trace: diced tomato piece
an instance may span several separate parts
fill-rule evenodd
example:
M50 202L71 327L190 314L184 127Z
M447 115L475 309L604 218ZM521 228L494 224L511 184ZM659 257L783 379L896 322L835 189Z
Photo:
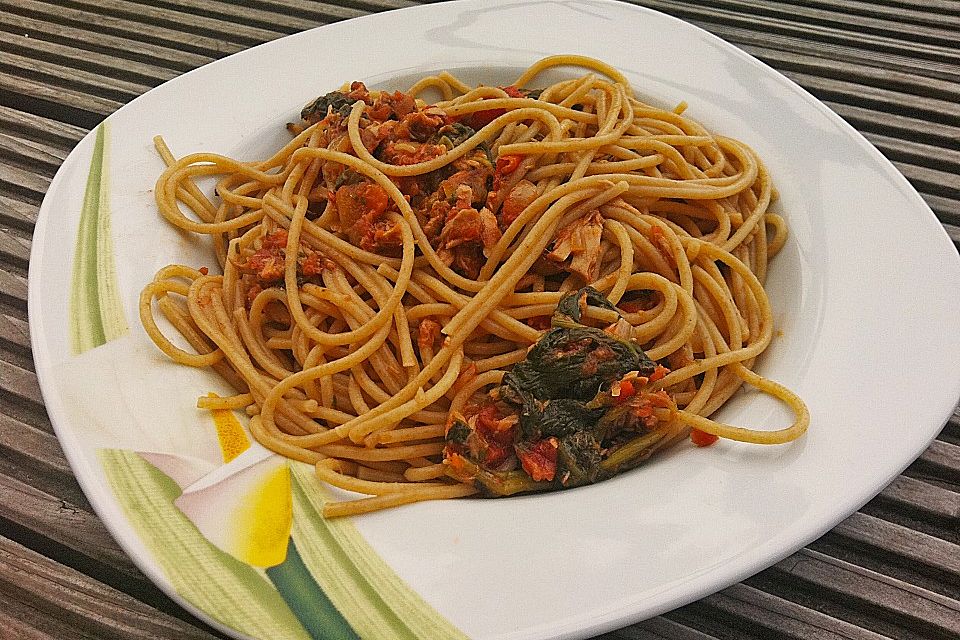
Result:
M535 481L552 481L556 475L558 442L556 438L550 437L533 443L525 447L517 446L515 450L525 472Z
M698 447L703 447L710 446L719 439L716 435L711 434L695 428L691 430L690 438L694 445Z
M500 116L507 112L505 109L491 109L487 110L477 111L467 115L465 118L465 122L472 128L476 130L480 129L488 124Z
M504 227L507 227L514 222L521 214L538 196L537 186L525 179L521 179L509 192L503 202L500 212L501 220ZM495 185L500 178L498 172L495 176Z
M335 193L335 203L340 217L341 225L344 229L349 229L358 219L367 214L379 214L386 210L390 202L388 194L380 185L370 182L363 182L359 183L341 186Z
M498 156L496 163L496 171L503 175L508 175L515 171L523 159L523 156L514 154L512 155Z
M513 98L522 98L526 96L522 91L513 85L509 85L501 88L507 93L507 95Z
M625 402L635 395L636 390L632 381L630 380L622 380L619 384L619 395L615 397L617 405Z
M513 443L515 420L507 419L499 413L496 405L492 404L486 404L476 416L476 429L477 433L495 440L502 443Z
M486 440L482 440L478 458L482 462L485 467L493 469L498 467L503 464L511 453L511 447L494 441Z

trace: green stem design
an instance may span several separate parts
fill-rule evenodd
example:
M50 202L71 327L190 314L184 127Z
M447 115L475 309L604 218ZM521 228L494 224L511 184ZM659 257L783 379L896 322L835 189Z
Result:
M328 493L309 465L290 462L294 511L293 537L297 542L303 561L325 593L361 638L389 638L399 640L466 640L466 636L405 583L367 542L356 528L350 518L323 519L320 511Z
M109 193L106 166L107 150L106 121L97 128L94 147L83 200L75 247L71 296L71 346L75 356L127 333L128 327L120 300L113 254L109 205Z
M313 578L303 561L294 542L290 540L285 561L279 565L266 569L266 573L293 612L315 640L360 640L356 634Z

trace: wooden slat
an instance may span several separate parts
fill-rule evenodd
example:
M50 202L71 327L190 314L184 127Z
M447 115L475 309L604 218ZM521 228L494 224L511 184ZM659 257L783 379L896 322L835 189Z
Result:
M71 5L103 15L117 16L142 23L153 24L179 31L204 35L250 46L271 40L284 35L284 31L275 28L276 24L270 27L249 26L238 20L225 20L213 18L194 12L188 13L177 8L170 9L160 5L171 3L141 2L132 2L128 0L70 0ZM223 15L233 12L235 17L243 14L224 6ZM225 23L230 24L230 30L225 29ZM54 0L51 4L61 4ZM211 2L211 7L219 6Z
M959 188L956 175L960 170L960 150L947 149L929 144L869 132L864 135L872 143L889 159L936 170L944 174L942 184L955 190Z
M957 552L957 545L924 533L859 512L852 515L833 529L832 533L860 543L869 545L901 558L932 567L943 572L955 575L960 583L960 556Z
M29 239L4 228L0 227L0 262L4 261L10 263L26 267L28 262L31 243Z
M145 41L134 33L127 37L95 32L85 28L83 24L75 26L67 24L59 24L46 19L17 14L13 10L20 6L29 7L17 1L0 1L0 7L7 10L0 10L0 29L6 32L26 34L30 37L41 42L59 43L85 51L100 53L119 60L127 60L154 65L177 70L182 72L212 61L213 57L182 50L172 46L164 46Z
M856 105L846 104L826 99L824 103L856 128L865 133L871 132L896 138L910 140L946 149L960 149L960 126L955 126L925 121L915 117L892 113L882 113Z
M30 347L30 338L28 325L26 321L0 312L0 340L4 341L8 344L16 348L22 353L29 353Z
M877 0L876 4L898 9L903 8L913 8L927 11L935 16L943 14L946 15L960 15L960 7L957 6L956 0Z
M893 159L893 164L913 185L917 189L933 195L937 195L955 200L960 200L960 184L956 179L956 174L927 167L921 167L914 164ZM880 147L881 152L888 150Z
M30 171L18 168L6 163L0 166L0 183L5 183L12 187L18 191L28 191L37 196L41 197L45 194L50 182L51 178L38 175Z
M29 171L34 171L52 179L57 170L68 155L68 151L61 148L11 135L0 133L0 159Z
M854 13L842 13L835 10L830 11L796 4L785 6L781 3L767 0L715 0L708 6L733 10L755 17L764 16L832 27L837 29L876 34L890 37L908 39L913 42L920 42L947 47L956 47L960 42L960 36L955 28L958 24L954 17L944 15L941 23L933 25L921 25L900 20L892 21Z
M58 441L54 435L8 416L0 413L0 449L4 450L8 456L15 456L19 459L17 465L29 465L45 473L60 477L72 483L73 479L70 467L62 452Z
M960 224L960 201L930 194L925 194L921 193L924 199L939 219L942 224Z
M174 2L152 0L146 3L149 7L188 13L194 16L209 18L222 22L236 23L263 29L271 33L278 31L292 33L312 28L317 25L317 20L303 17L303 11L308 5L302 2L283 11L267 10L247 4L211 2L207 0L178 0ZM362 11L341 9L339 19L365 15Z
M960 446L951 444L940 440L935 440L927 450L920 456L919 461L937 468L941 469L947 474L960 474Z
M712 6L701 7L677 0L641 0L637 3L692 21L705 27L718 23L739 26L745 28L794 36L812 41L849 46L944 64L960 62L960 50L949 47L912 42L905 38L865 33L850 29L803 23L796 20L746 14Z
M0 297L6 298L13 303L26 309L27 291L27 280L25 276L6 270L0 270Z
M820 59L836 61L846 64L853 63L866 67L873 67L901 72L920 71L923 78L947 81L957 81L960 77L960 69L956 65L936 60L919 60L903 54L879 51L851 43L818 42L807 37L774 31L758 30L755 25L737 26L703 19L697 21L699 25L755 55L764 51L776 51L781 59L787 59L792 56L810 63ZM772 66L778 66L780 62L773 62Z
M55 618L37 611L33 607L15 602L10 599L4 602L4 607L0 608L0 626L10 637L20 640L58 640L69 637L76 631L68 624L60 622Z
M50 86L44 81L27 78L11 73L0 71L0 98L7 106L23 111L46 117L61 119L73 125L91 129L105 117L119 108L123 103L112 99L91 95L69 88Z
M17 198L13 198L6 195L0 194L0 223L7 225L14 225L21 229L32 230L36 220L39 206L25 202Z
M868 86L851 82L816 76L809 74L786 70L782 72L819 98L861 106L865 106L881 112L890 112L954 126L960 125L960 105L953 101L917 96L898 91Z
M0 389L5 393L12 394L21 399L43 405L42 398L35 373L2 360L0 360Z
M65 567L5 537L0 537L0 590L4 603L0 610L17 632L16 636L10 636L11 626L3 626L4 637L62 638L100 640L210 640L217 637L193 625L152 608L124 593L99 582L79 572ZM17 612L16 621L9 620L13 612Z
M314 22L315 27L330 21L353 18L373 12L402 8L423 4L424 0L417 2L406 0L348 0L341 2L330 2L315 0L308 3L304 3L298 0L248 0L247 4L271 12L297 11Z
M802 580L812 588L823 590L823 594L832 593L844 599L848 606L860 605L884 611L900 624L910 626L928 637L948 637L952 634L960 632L960 605L957 601L872 571L809 549L805 549L777 564L775 569L789 576L791 580Z
M930 517L960 522L960 494L926 482L906 476L900 476L881 492L880 496L905 508L919 511Z
M878 2L864 2L859 0L787 0L779 3L784 9L789 10L789 5L824 9L836 15L850 14L880 18L896 23L905 22L936 27L948 25L960 26L960 13L950 13L949 8L959 11L955 2L951 5L950 0L941 2L920 0L915 9L911 8L908 2L896 2L894 6L884 6Z
M116 56L55 42L46 41L20 33L7 32L0 40L0 47L12 53L56 63L68 67L101 74L149 86L154 86L179 75L177 71L135 60L126 60L118 66Z
M0 131L34 141L43 142L69 152L81 140L88 130L84 128L78 127L56 120L17 110L0 104Z
M913 95L954 101L960 98L960 85L953 81L927 77L916 73L915 69L892 70L889 65L879 67L857 61L815 58L797 55L766 46L748 46L744 50L781 71L789 70L825 78L840 79L849 82L880 88L884 88Z
M181 46L192 52L219 57L283 35L283 33L234 25L228 31L221 22L160 9L114 0L72 0L69 7L57 2L48 3L38 0L16 0L9 4L9 10L18 14L76 27L82 26L96 32L102 32L126 38L132 37L163 45Z
M705 598L701 602L742 621L743 625L758 625L773 637L803 640L884 640L884 636L842 620L746 585L739 584Z
M129 101L150 89L151 85L122 80L112 77L75 68L71 69L69 73L65 73L62 65L22 55L0 51L0 68L8 72L18 73L62 87L123 102Z
M0 472L0 526L9 527L4 521L28 531L41 532L48 545L52 543L70 551L79 564L90 564L101 565L144 585L146 580L112 538L103 525L86 504L81 505L43 491L19 479Z

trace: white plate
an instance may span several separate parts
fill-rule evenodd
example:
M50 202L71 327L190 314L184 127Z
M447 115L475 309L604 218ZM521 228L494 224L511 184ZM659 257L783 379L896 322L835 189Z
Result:
M683 445L632 472L580 490L505 500L421 504L358 518L355 525L377 553L428 604L471 638L582 638L667 611L750 576L817 538L872 497L923 451L942 426L960 395L960 262L937 219L901 174L852 128L795 84L741 51L700 29L652 11L603 0L505 3L469 1L419 7L346 21L274 41L208 65L150 91L109 117L101 210L110 210L117 299L128 328L117 339L77 356L71 351L71 269L95 135L87 136L64 163L42 204L31 256L29 306L34 354L46 404L68 458L87 495L112 533L151 579L196 613L242 638L236 626L183 593L117 502L96 455L104 446L212 459L218 452L192 403L199 392L220 388L208 375L164 362L137 322L137 294L158 268L172 261L198 265L213 263L211 255L167 226L157 215L151 188L162 167L150 138L161 133L177 155L206 150L255 160L287 137L282 127L311 98L355 78L375 84L439 69L490 69L489 84L509 80L504 70L522 68L545 55L571 52L600 58L624 72L644 99L666 107L687 100L690 114L711 129L746 141L764 158L781 196L778 206L790 225L791 239L772 265L768 286L780 335L760 362L760 371L799 392L813 415L808 436L790 445L766 448L723 441L703 451ZM742 394L723 410L721 418L750 426L783 420L778 410L752 394Z

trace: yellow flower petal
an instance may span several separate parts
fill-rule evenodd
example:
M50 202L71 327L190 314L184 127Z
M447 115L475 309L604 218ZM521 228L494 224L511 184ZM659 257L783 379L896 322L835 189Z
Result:
M285 560L292 523L292 498L289 466L284 465L266 476L234 511L232 525L244 534L236 539L237 550L234 555L255 566L266 567L278 565Z
M201 481L201 487L188 487L182 495L174 501L176 505L210 542L243 562L260 567L276 566L285 560L292 522L292 504L289 466L285 459L265 451L251 451L213 473L222 477Z

